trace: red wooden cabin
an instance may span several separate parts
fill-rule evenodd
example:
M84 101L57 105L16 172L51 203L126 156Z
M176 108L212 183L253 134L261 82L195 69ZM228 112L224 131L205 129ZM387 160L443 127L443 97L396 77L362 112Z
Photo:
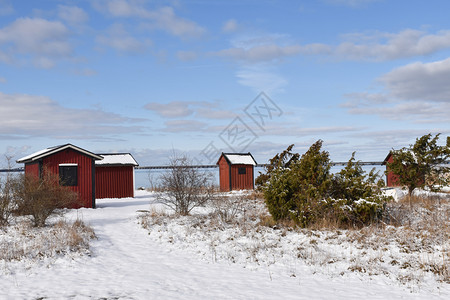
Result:
M245 190L254 189L254 166L257 164L253 157L250 153L222 153L217 163L219 167L219 171L220 191Z
M78 193L79 197L79 203L78 207L82 207L95 208L95 161L104 159L98 155L78 147L71 144L66 144L59 146L53 147L42 150L17 160L17 163L25 163L25 174L30 175L41 176L44 170L57 174L60 178L62 183L72 190Z
M387 170L386 179L386 186L389 187L396 187L401 185L398 182L398 176L394 174L389 170L389 166L388 163L392 163L393 161L393 159L392 152L389 152L383 162L383 165L386 165L386 172Z
M96 182L95 189L96 199L104 198L119 198L134 197L135 176L135 172L134 168L139 165L130 153L118 153L116 154L100 154L100 156L104 158L95 162L95 178Z

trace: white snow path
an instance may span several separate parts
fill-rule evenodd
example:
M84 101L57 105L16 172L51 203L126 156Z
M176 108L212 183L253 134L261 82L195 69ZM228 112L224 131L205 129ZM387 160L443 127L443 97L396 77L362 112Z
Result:
M148 209L152 197L141 193L134 199L110 199L98 200L98 209L83 209L70 212L67 217L74 220L80 214L83 220L94 228L99 239L91 242L92 257L59 258L49 267L42 264L32 266L27 270L10 265L13 274L5 275L0 272L0 299L36 299L42 297L46 299L276 299L439 299L445 297L437 294L411 293L403 287L388 284L381 280L362 281L357 278L329 278L325 275L313 274L308 270L294 278L273 274L266 270L249 270L238 265L208 262L179 250L171 251L163 245L152 240L136 221L137 210Z

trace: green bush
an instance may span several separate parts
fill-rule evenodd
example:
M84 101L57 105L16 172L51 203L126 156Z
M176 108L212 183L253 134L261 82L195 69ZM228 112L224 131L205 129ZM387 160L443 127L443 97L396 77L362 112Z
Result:
M359 162L355 162L354 153L345 168L334 176L329 173L331 165L328 152L321 150L323 141L319 140L311 146L307 152L301 156L300 160L293 161L288 167L280 166L273 169L268 180L263 187L266 204L270 213L275 221L289 220L302 227L306 227L317 223L323 220L333 221L332 223L344 225L359 226L371 223L372 221L379 220L384 209L384 203L390 199L382 194L381 188L384 184L374 169L368 174L363 170Z
M279 153L269 160L269 164L265 168L265 173L259 172L259 176L255 180L255 185L257 190L261 190L271 177L273 173L274 173L280 168L289 168L291 164L292 164L298 161L300 156L298 153L293 153L292 150L295 144L291 144L287 149L280 153Z
M340 222L352 225L363 225L379 219L384 209L384 203L391 199L383 195L381 188L385 185L378 173L373 168L368 174L363 170L359 161L355 161L355 153L353 153L345 168L332 177L331 194L332 199L328 202L334 202L332 205L334 212Z
M408 147L404 147L399 150L391 150L393 161L387 164L387 168L386 173L391 172L396 175L398 184L405 186L408 190L408 197L410 202L410 206L412 206L411 200L414 189L427 187L431 191L437 192L444 186L448 185L450 182L448 175L450 172L450 168L445 164L450 158L450 137L447 137L447 144L442 146L437 145L440 134L434 135L434 138L431 133L416 139L416 142Z
M288 219L293 221L300 226L305 227L319 217L318 213L321 199L326 198L331 183L329 171L330 167L329 153L321 150L323 141L319 140L312 145L306 153L302 155L300 159L291 163L289 167L279 167L272 171L272 174L263 189L266 202L268 209L275 221L284 219Z

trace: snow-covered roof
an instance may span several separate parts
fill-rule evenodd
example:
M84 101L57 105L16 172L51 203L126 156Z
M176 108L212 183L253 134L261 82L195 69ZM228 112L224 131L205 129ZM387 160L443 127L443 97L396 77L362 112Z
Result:
M101 160L103 158L102 157L98 155L81 148L73 145L71 144L66 144L64 145L56 146L47 148L36 152L24 157L23 157L16 161L18 163L22 163L31 162L58 152L69 148L80 152L84 154L92 157L97 160Z
M138 166L138 164L131 154L129 153L113 153L111 154L100 154L101 157L103 157L103 160L97 161L94 163L97 165L129 165Z
M253 157L250 153L222 153L222 155L226 158L229 163L233 165L236 164L255 165L257 164Z

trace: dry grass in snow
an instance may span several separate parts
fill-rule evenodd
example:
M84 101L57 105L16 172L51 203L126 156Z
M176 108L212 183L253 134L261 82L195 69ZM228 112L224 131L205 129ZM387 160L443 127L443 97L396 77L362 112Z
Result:
M450 284L449 270L450 260L449 218L450 206L448 199L443 198L436 201L424 199L416 201L413 209L401 202L388 204L389 217L383 223L360 229L334 229L329 227L324 229L299 229L272 223L262 199L242 194L230 194L221 198L222 203L214 203L196 211L190 216L179 216L170 214L163 209L152 208L150 212L140 216L141 225L148 230L151 237L164 243L172 244L174 248L182 248L213 262L224 261L240 264L247 268L267 268L269 273L276 269L288 276L298 277L306 265L313 272L323 273L332 276L359 276L364 279L379 276L397 284L404 285L414 291L421 289L436 291Z
M90 255L89 244L90 240L96 237L92 228L86 225L80 219L70 224L63 220L60 220L50 226L44 227L34 227L30 221L22 220L12 225L0 228L0 264L2 270L7 272L8 268L8 264L18 262L27 265L31 265L40 261L49 260L55 259L60 256L85 254Z

